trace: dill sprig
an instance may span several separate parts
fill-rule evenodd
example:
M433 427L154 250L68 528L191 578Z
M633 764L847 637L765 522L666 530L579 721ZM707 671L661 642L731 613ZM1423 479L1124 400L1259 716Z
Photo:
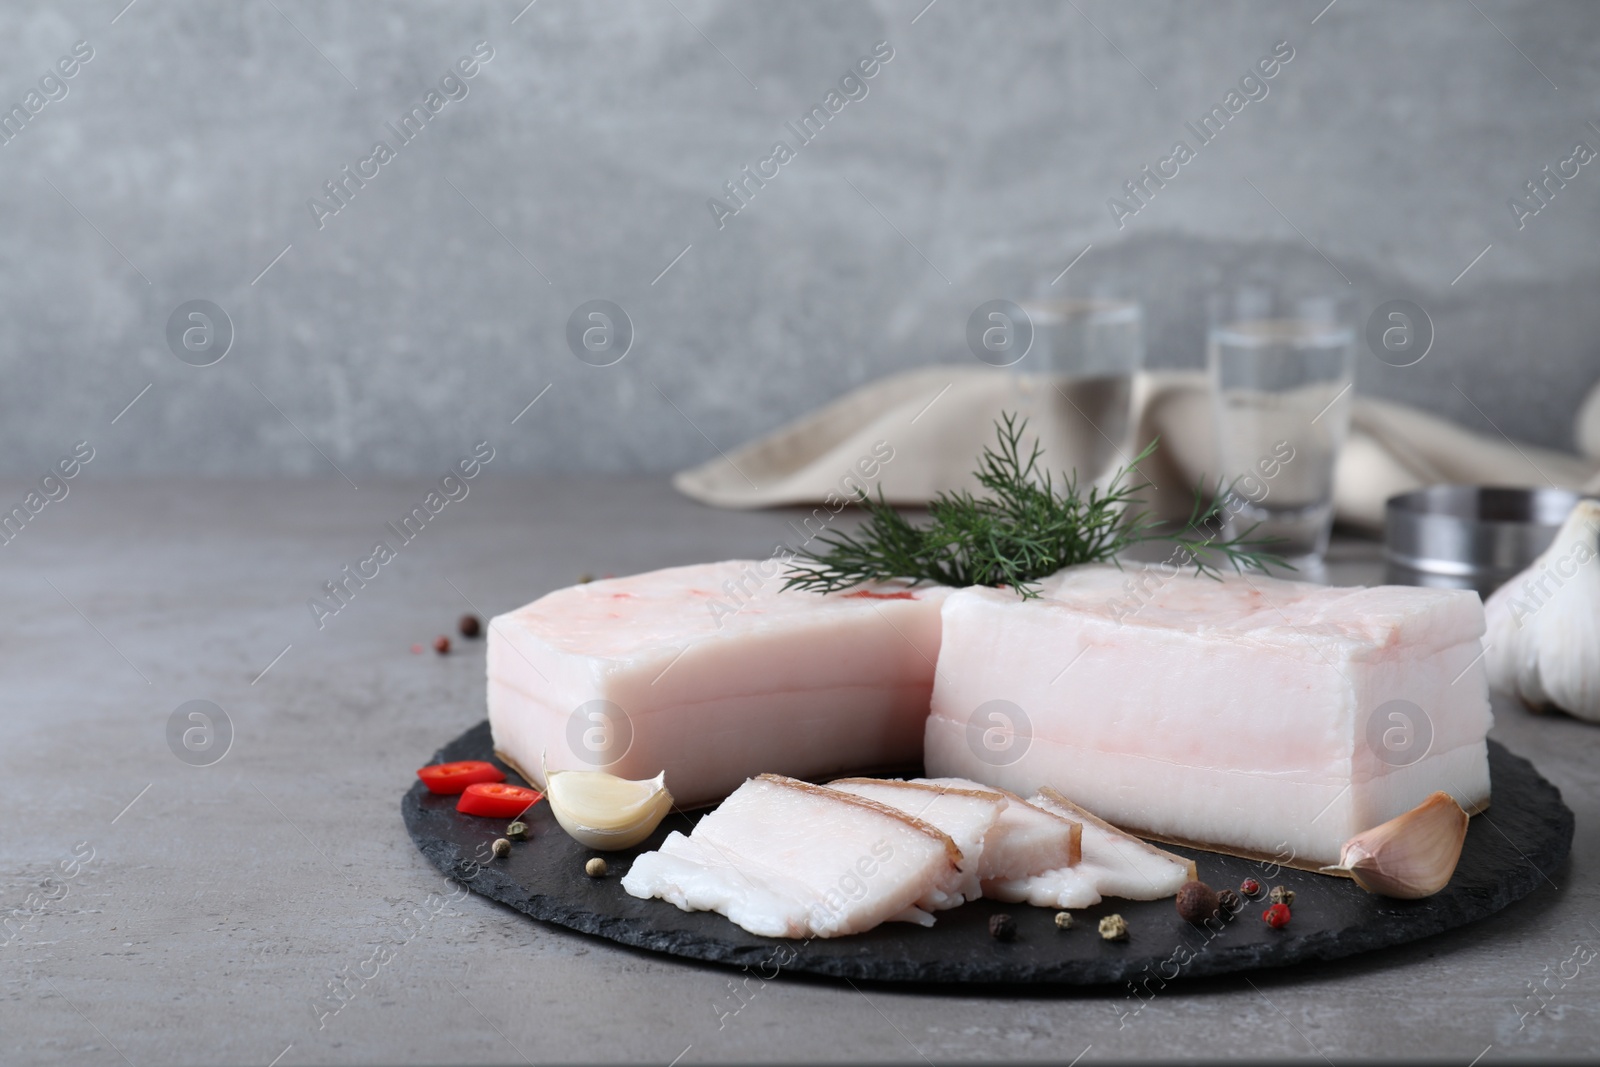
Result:
M1076 471L1058 477L1039 463L1044 451L1036 439L1026 457L1021 443L1027 422L1007 412L996 426L997 446L985 448L974 474L985 493L941 491L927 506L929 522L917 526L884 500L880 486L876 502L858 488L855 502L868 513L857 531L819 536L823 550L807 550L790 563L785 588L831 593L874 580L904 579L955 586L978 585L1015 588L1025 599L1040 595L1035 582L1065 567L1106 561L1120 566L1119 553L1136 544L1160 540L1175 544L1200 575L1219 578L1219 561L1242 573L1247 569L1267 573L1272 565L1294 569L1277 556L1261 550L1269 541L1251 538L1254 526L1233 538L1220 537L1220 519L1229 494L1220 481L1207 501L1203 482L1197 486L1189 520L1176 532L1165 532L1167 524L1134 507L1145 502L1136 495L1150 486L1127 477L1157 449L1154 440L1104 486L1080 492Z

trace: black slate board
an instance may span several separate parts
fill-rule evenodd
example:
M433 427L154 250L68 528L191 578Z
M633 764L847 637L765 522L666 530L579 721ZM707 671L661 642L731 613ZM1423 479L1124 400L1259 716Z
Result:
M632 946L751 970L769 979L781 970L886 982L1103 984L1124 982L1149 983L1344 957L1412 941L1486 917L1532 892L1562 865L1571 847L1575 819L1555 788L1524 760L1489 742L1493 808L1472 819L1458 869L1446 890L1421 901L1397 901L1371 896L1349 881L1191 849L1171 849L1197 860L1200 878L1217 889L1238 886L1247 876L1297 892L1290 926L1275 931L1259 919L1267 901L1258 899L1217 933L1179 920L1171 900L1148 902L1115 900L1075 913L1076 927L1063 933L1054 926L1052 910L980 900L941 913L932 929L892 922L866 933L842 938L790 941L753 936L715 913L686 913L665 902L630 897L618 882L636 854L656 847L670 830L690 831L692 818L674 813L638 849L606 854L610 875L592 880L582 870L591 853L562 832L543 801L524 817L534 835L502 860L491 859L489 847L508 821L460 815L453 797L432 795L416 782L402 800L403 819L418 848L443 874L532 917ZM432 762L494 758L486 721L469 730L435 754ZM1117 912L1131 928L1128 942L1105 942L1095 932L1099 917ZM1014 916L1019 936L1009 944L988 935L989 916L1004 911ZM523 780L502 764L513 784Z

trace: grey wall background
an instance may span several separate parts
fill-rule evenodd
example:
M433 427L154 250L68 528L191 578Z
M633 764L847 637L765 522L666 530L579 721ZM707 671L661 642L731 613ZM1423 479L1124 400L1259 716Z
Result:
M0 151L0 361L4 384L0 469L32 475L86 437L100 474L304 474L435 473L487 436L502 470L668 470L702 460L884 373L933 362L968 361L964 324L978 302L1033 292L1093 244L1054 292L1120 287L1147 301L1153 365L1199 365L1204 289L1242 274L1295 275L1356 293L1363 312L1390 298L1414 299L1432 314L1439 338L1423 363L1400 371L1363 356L1359 387L1562 448L1583 392L1600 374L1600 161L1586 167L1520 232L1505 201L1580 140L1600 149L1600 6L1588 2L1204 3L735 2L729 1L424 3L98 1L0 5L0 103L17 103L78 39L89 41L95 58ZM896 52L869 88L719 232L705 202L774 141L880 39ZM1119 232L1105 204L1282 39L1296 54L1269 88ZM452 102L321 231L305 205L481 39L495 50L463 101ZM637 329L629 357L603 370L578 362L564 343L568 314L594 297L622 304ZM237 331L228 357L210 368L184 365L168 351L164 329L174 307L196 297L221 304Z

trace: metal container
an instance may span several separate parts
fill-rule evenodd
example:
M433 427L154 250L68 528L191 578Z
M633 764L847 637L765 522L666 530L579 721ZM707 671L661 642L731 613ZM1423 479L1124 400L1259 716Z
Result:
M1550 544L1581 496L1576 492L1546 488L1510 488L1461 485L1439 485L1391 497L1386 503L1385 552L1390 583L1474 589L1486 596L1504 582L1527 568Z

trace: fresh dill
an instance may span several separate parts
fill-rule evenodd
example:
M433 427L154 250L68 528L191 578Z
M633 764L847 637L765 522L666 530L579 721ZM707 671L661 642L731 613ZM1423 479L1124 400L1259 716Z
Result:
M1136 495L1150 485L1146 482L1131 483L1128 476L1157 449L1155 440L1102 487L1080 492L1076 471L1058 478L1039 463L1044 451L1036 439L1025 458L1022 445L1026 421L1008 413L996 425L997 447L985 446L974 475L985 493L941 491L927 506L929 522L917 526L884 500L881 487L876 502L858 488L855 501L868 515L857 531L819 536L823 550L807 550L790 563L785 588L831 593L871 581L899 579L948 585L1010 587L1027 599L1039 596L1038 580L1072 565L1102 562L1119 563L1119 554L1133 545L1159 540L1175 544L1200 576L1219 577L1218 561L1266 574L1272 565L1293 569L1279 557L1261 549L1270 541L1250 538L1255 526L1230 539L1208 533L1207 526L1219 523L1229 495L1220 482L1207 503L1203 482L1197 487L1190 518L1177 532L1165 532L1167 524L1131 507L1145 503Z

